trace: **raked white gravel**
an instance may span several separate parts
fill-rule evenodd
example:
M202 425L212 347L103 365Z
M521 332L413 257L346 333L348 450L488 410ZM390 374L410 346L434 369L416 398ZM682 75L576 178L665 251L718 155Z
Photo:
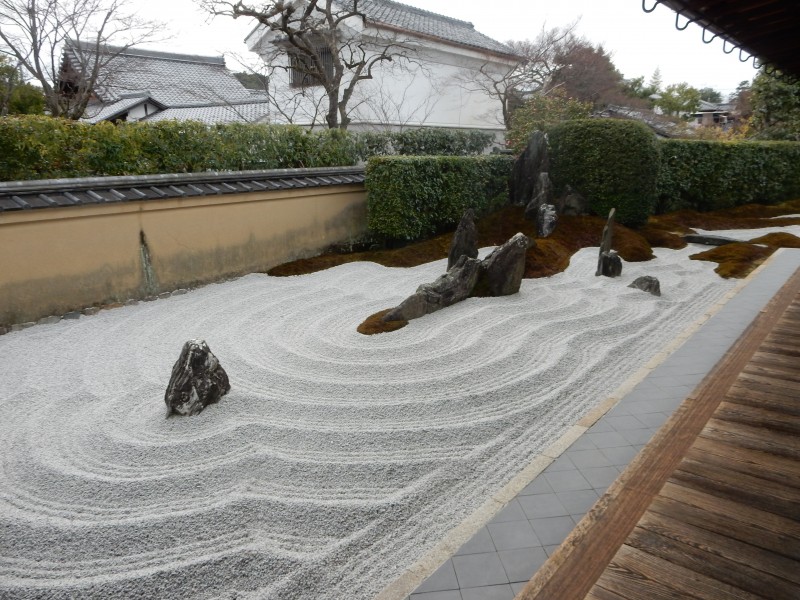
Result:
M404 270L357 262L307 276L277 278L256 274L163 300L105 311L91 317L39 326L0 337L2 376L0 383L0 598L180 598L370 599L628 377L737 284L715 276L712 263L688 260L696 246L677 251L658 249L656 261L625 264L621 279L595 278L597 248L579 251L566 272L547 279L525 280L519 295L470 300L415 321L397 332L366 337L355 330L366 316L394 305L445 270L446 260ZM184 340L204 338L230 375L231 393L196 417L165 419L164 390ZM659 299L626 285L644 274L658 276L663 294Z

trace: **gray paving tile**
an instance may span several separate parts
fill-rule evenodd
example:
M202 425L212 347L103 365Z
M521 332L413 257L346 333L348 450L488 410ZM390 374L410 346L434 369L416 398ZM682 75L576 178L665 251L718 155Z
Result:
M637 419L643 423L645 427L654 428L660 428L666 421L670 415L664 412L660 412L658 413L649 413L637 415Z
M537 537L541 540L544 546L560 544L572 530L576 526L574 521L571 517L565 516L557 517L538 519L533 519L530 521L533 528L537 533Z
M509 585L511 585L512 590L515 594L519 594L525 587L527 584L527 582L519 582L513 583L513 582Z
M565 454L563 454L551 463L545 470L545 472L552 472L570 470L575 468L575 466Z
M622 432L622 435L633 445L645 444L649 442L652 437L657 430L654 428L644 428L640 429L630 430Z
M460 591L456 589L454 590L421 593L414 593L409 596L409 600L463 600Z
M514 593L510 585L502 585L486 586L461 590L462 600L513 600Z
M463 544L455 554L456 555L473 554L485 552L492 552L496 550L492 540L492 538L487 527L483 527L477 531L470 540ZM524 513L519 506L519 511L524 519Z
M643 427L643 423L633 415L622 415L618 416L610 416L605 419L613 429L618 432L634 429L639 429Z
M490 524L487 527L490 533L495 547L498 551L503 550L526 548L542 546L527 520L523 521L515 521Z
M552 473L545 473L544 476L555 492L569 491L590 489L592 487L579 470L575 469L571 471L563 471Z
M547 493L552 493L553 489L544 477L540 474L519 493L520 496L527 495L531 495Z
M564 508L556 494L543 494L531 496L521 496L517 498L525 513L529 519L559 516L568 516L569 512Z
M589 438L582 434L569 448L571 450L590 450L596 448ZM594 424L588 431L594 433L600 433L608 431L612 431L612 429L601 419Z
M583 490L557 493L557 496L566 510L572 515L578 515L583 516L595 503L599 497L597 492L593 489Z
M623 467L628 465L631 460L635 457L638 452L633 446L627 446L623 447L602 449L602 452L610 461L614 466L619 466Z
M473 554L453 557L452 559L460 589L510 583L497 553L491 553Z
M582 471L587 468L611 466L611 463L608 459L598 448L590 450L575 450L569 449L566 454L569 456L572 463L576 466L578 470Z
M582 469L581 471L583 475L591 485L593 489L598 490L602 489L604 491L619 475L619 470L614 466L604 467Z
M499 523L503 522L524 520L526 516L519 503L516 498L510 502L499 512L493 517L490 523ZM521 491L519 495L523 495Z
M546 560L548 556L542 547L507 550L498 552L500 558L510 582L527 582Z
M555 544L551 545L547 545L543 547L548 556L549 558L560 546L560 544Z
M585 434L596 447L600 449L615 447L624 446L629 444L619 432L613 431L612 432L590 433Z
M458 589L459 586L452 560L448 560L443 564L421 584L414 592L417 593L439 591Z

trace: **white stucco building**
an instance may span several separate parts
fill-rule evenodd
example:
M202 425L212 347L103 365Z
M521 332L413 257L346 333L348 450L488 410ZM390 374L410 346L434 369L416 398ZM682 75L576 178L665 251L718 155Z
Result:
M391 44L392 61L376 63L372 79L359 81L346 107L351 129L396 129L419 126L504 131L500 101L484 91L476 83L483 70L498 78L521 60L509 47L476 31L473 24L388 0L360 0L357 8L366 18L350 17L338 28L335 41L340 56L355 47L366 50L368 56L374 56ZM262 25L255 28L246 39L248 47L261 56L269 70L272 121L324 127L328 103L324 88L319 83L298 70L285 36ZM342 8L352 8L352 0L339 0ZM346 75L341 89L351 80Z

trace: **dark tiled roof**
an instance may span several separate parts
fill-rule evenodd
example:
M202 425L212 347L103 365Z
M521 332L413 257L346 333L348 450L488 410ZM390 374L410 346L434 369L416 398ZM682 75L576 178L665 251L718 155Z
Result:
M170 107L141 120L151 122L169 120L192 120L210 124L236 122L258 122L266 120L269 115L269 106L266 100L249 102L196 106L186 106Z
M156 200L170 198L230 194L288 189L356 184L364 183L364 167L330 167L311 169L290 169L213 173L200 173L43 180L35 181L0 182L0 212L9 211L123 202Z
M188 55L130 48L122 51L117 47L104 47L110 55L116 54L105 67L101 77L102 87L94 91L104 103L111 103L131 94L146 92L155 101L166 106L208 103L233 102L251 100L251 94L226 68L224 58ZM77 58L78 53L93 53L93 45L80 42L69 42L64 55L77 71L82 61Z
M366 14L367 20L377 24L383 24L417 33L468 46L504 54L513 55L514 53L511 48L476 31L472 23L445 16L390 0L364 0L358 4L359 10ZM343 3L352 6L352 0ZM459 5L454 2L454 8Z

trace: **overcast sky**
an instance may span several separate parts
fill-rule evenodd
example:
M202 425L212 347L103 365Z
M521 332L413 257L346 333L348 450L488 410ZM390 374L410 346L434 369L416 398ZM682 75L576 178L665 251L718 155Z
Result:
M675 30L675 13L660 4L650 15L642 11L641 0L475 0L404 0L408 4L474 23L477 30L499 41L533 39L544 24L549 28L568 24L580 16L577 32L594 43L599 43L612 53L614 63L626 78L642 76L649 80L656 67L660 68L664 84L687 82L696 88L711 87L720 91L726 96L743 80L751 80L756 73L750 60L747 64L740 63L738 51L728 55L723 53L722 42L718 39L707 45L701 41L701 28L691 24L685 31ZM254 25L252 21L222 17L211 19L196 7L194 0L132 0L132 4L139 7L139 15L165 20L173 37L169 41L150 46L155 48L207 55L229 53L241 55L248 54L243 39ZM236 69L235 64L229 60L229 67ZM647 0L650 7L654 0Z

